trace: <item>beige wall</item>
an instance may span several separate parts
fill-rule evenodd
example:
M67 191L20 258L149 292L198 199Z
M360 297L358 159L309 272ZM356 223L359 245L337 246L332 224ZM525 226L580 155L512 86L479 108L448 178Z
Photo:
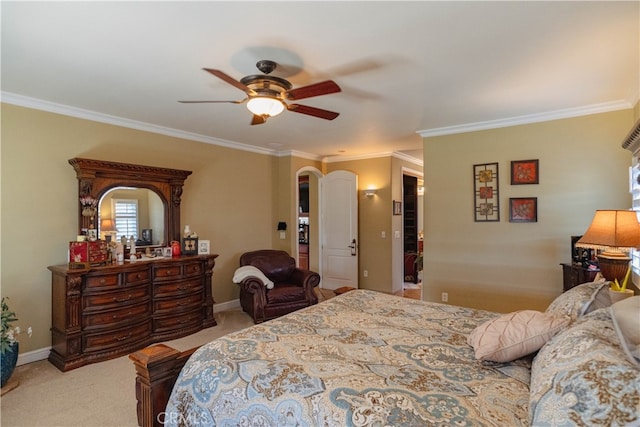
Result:
M424 139L425 195L424 199L425 223L424 300L440 301L442 291L449 293L449 303L505 312L526 308L544 310L550 301L562 292L561 263L570 261L570 235L582 235L590 223L596 209L628 209L631 204L628 188L628 168L631 163L630 153L621 148L621 142L633 124L633 109L615 112L520 126ZM500 222L473 222L473 164L499 162ZM510 160L540 159L540 185L511 186L509 174ZM529 196L538 198L538 223L510 223L508 217L508 198Z
M273 211L274 160L272 156L242 151L99 123L10 105L2 104L1 213L1 294L10 298L10 307L17 312L20 326L33 326L34 333L31 339L21 338L21 352L50 347L51 303L50 276L47 266L66 263L68 244L77 235L77 182L74 170L68 163L68 158L81 157L189 170L194 173L186 179L182 198L182 226L188 224L201 238L211 240L211 252L219 254L214 272L213 294L217 303L238 299L238 288L231 280L241 253L250 248L272 247L277 219Z

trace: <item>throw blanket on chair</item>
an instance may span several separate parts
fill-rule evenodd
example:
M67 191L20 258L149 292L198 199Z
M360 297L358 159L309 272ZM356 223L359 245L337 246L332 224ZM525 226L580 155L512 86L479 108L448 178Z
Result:
M240 266L235 272L233 278L233 282L237 284L242 282L245 278L250 277L255 277L261 280L267 289L271 289L274 287L274 283L265 276L264 273L257 268L253 266Z

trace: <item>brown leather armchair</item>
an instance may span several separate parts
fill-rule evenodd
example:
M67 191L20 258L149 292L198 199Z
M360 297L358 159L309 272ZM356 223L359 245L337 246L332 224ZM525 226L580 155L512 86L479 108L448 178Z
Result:
M275 285L269 290L259 278L251 276L245 278L239 283L240 289L240 300L243 310L252 316L255 323L260 323L317 303L318 299L313 288L320 283L320 274L296 267L295 260L287 252L279 250L258 250L245 253L240 257L240 266L253 266L260 270Z

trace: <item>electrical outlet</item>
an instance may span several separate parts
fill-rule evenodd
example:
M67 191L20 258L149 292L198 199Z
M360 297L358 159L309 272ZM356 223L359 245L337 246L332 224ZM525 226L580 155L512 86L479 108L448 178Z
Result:
M448 302L448 293L446 292L442 292L441 296L442 302Z
M382 239L386 238L386 231L381 231L381 238L384 238Z
M368 277L368 270L364 270L363 273L363 277Z

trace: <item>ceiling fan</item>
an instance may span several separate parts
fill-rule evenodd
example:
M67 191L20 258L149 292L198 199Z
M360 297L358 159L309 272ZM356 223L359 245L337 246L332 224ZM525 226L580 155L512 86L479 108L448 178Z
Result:
M256 67L264 74L246 76L238 81L220 70L207 68L202 68L206 71L246 93L247 97L237 101L178 101L182 103L231 103L238 104L247 103L247 107L253 114L251 125L261 124L266 122L268 118L280 114L284 109L328 120L332 120L339 116L339 113L299 104L288 104L287 101L296 100L340 92L341 88L333 81L329 80L293 89L290 82L282 78L268 75L278 66L274 61L266 60L261 60L256 63Z

